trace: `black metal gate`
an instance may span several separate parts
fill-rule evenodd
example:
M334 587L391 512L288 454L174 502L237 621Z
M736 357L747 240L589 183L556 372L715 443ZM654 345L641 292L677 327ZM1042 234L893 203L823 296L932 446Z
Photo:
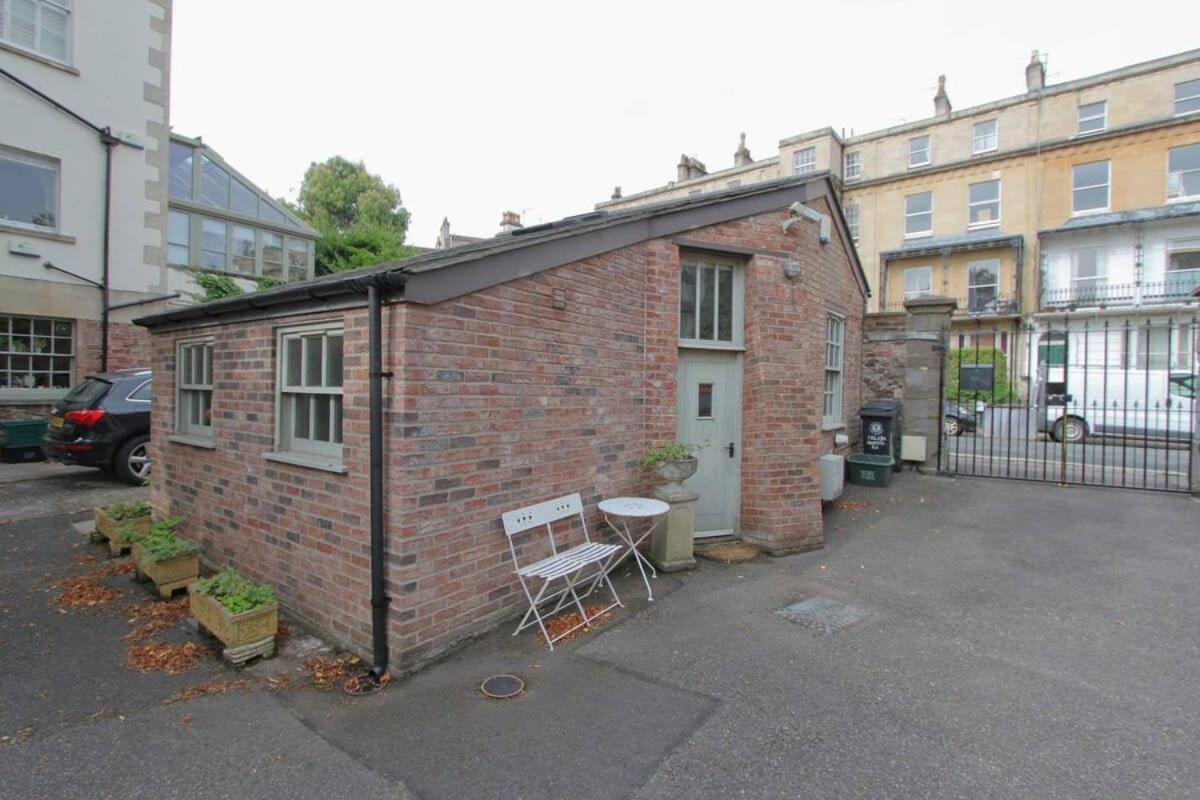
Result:
M1200 323L1191 312L1185 316L1037 318L1029 322L977 320L950 330L943 370L943 423L938 465L942 472L963 475L1179 492L1192 491L1197 457L1197 382Z

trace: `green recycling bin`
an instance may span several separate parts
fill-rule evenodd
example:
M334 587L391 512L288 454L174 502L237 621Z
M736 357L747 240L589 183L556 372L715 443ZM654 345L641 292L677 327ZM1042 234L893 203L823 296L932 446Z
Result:
M44 460L41 442L47 428L47 422L43 420L13 420L0 422L0 455L5 463L18 463Z
M891 456L866 453L853 453L848 456L848 471L850 481L855 484L868 486L885 487L889 485L893 471L894 462Z

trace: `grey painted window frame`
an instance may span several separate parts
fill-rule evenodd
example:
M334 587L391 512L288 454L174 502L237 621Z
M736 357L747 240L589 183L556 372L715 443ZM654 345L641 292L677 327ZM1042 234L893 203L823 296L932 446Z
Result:
M680 254L680 286L682 290L684 270L689 266L697 269L694 300L695 308L694 336L683 336L681 323L677 326L678 346L682 348L725 350L741 350L744 346L744 280L745 262L739 259L710 254L689 252ZM702 288L700 277L703 268L714 268L713 327L713 338L700 338L700 303ZM719 338L720 300L720 271L731 270L733 310L731 317L731 336L728 342ZM682 294L678 310L682 321Z
M176 342L175 399L175 408L174 433L184 436L204 440L211 440L213 436L213 428L211 418L215 379L214 337L209 336L181 339ZM193 350L198 348L203 360L200 383L193 381L190 376L185 375L185 350ZM192 423L185 412L191 410L193 402L207 398L207 409L210 416L208 424L204 424L202 415L200 423Z
M341 398L343 405L343 420L338 439L344 439L344 386L345 330L344 321L339 319L300 325L278 327L275 331L276 342L275 421L274 451L266 455L268 459L285 461L318 468L341 471L343 463L343 442L332 442L334 427L333 419L334 403L330 404L330 427L331 441L327 442L296 436L292 433L294 414L291 398L298 395L314 396L319 395ZM301 343L301 384L291 384L286 381L289 362L287 343L291 340L316 335L322 336L322 386L304 386L305 346ZM335 387L323 385L328 381L328 361L325 341L332 336L341 336L343 365L342 384Z
M846 316L830 310L827 314L826 325L822 417L822 428L827 429L844 425L844 361ZM832 377L834 387L829 386ZM831 350L836 356L831 358Z
M67 370L55 370L53 359L50 363L50 369L37 371L47 373L52 384L54 373L67 372L67 387L16 387L10 386L0 387L0 400L13 399L55 399L70 391L75 381L75 337L77 332L75 322L71 319L14 313L0 313L0 338L0 353L6 357L7 371L11 373L11 358L31 358L29 373L35 372L32 368L32 359L36 357L66 358L68 362ZM29 338L31 343L38 336L34 331L37 321L48 321L51 325L51 344L49 353L36 353L31 346L27 351L15 351L12 342L12 322L16 319L30 320L30 331ZM67 339L71 348L66 352L55 352L54 340ZM69 326L69 333L63 337L54 333L54 326L60 323Z
M289 244L302 243L307 253L307 279L315 275L315 242L308 238L288 235L282 230L259 227L243 218L211 213L212 209L195 209L180 204L169 209L169 213L188 216L188 244L189 259L187 264L180 264L170 260L170 245L184 246L168 240L168 263L174 266L192 267L227 274L232 277L253 278L264 276L266 263L264 257L266 235L277 235L281 237L283 254L282 271L279 279L288 282L288 263ZM203 247L203 223L206 218L226 225L225 250L225 268L204 267L201 258ZM249 228L255 230L254 271L249 274L232 269L234 255L234 227Z
M0 223L34 232L47 233L60 233L62 226L61 212L62 204L62 165L60 160L46 155L0 144L0 158L15 162L32 162L33 167L50 169L54 176L54 196L53 200L54 226L46 226L14 220L0 219Z

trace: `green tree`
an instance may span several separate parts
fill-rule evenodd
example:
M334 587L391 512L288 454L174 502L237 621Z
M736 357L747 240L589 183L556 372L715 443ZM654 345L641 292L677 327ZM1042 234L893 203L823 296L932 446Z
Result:
M416 250L404 244L410 215L403 206L399 190L368 170L363 162L352 162L340 156L334 156L321 163L313 162L306 171L294 211L322 234L316 248L315 259L318 274L325 274L407 257Z

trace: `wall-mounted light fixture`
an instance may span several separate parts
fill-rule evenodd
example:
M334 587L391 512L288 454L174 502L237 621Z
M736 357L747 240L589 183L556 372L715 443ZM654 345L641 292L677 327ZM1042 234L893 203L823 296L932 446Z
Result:
M792 260L784 260L782 266L785 277L789 279L796 279L800 274L800 265L798 261Z

